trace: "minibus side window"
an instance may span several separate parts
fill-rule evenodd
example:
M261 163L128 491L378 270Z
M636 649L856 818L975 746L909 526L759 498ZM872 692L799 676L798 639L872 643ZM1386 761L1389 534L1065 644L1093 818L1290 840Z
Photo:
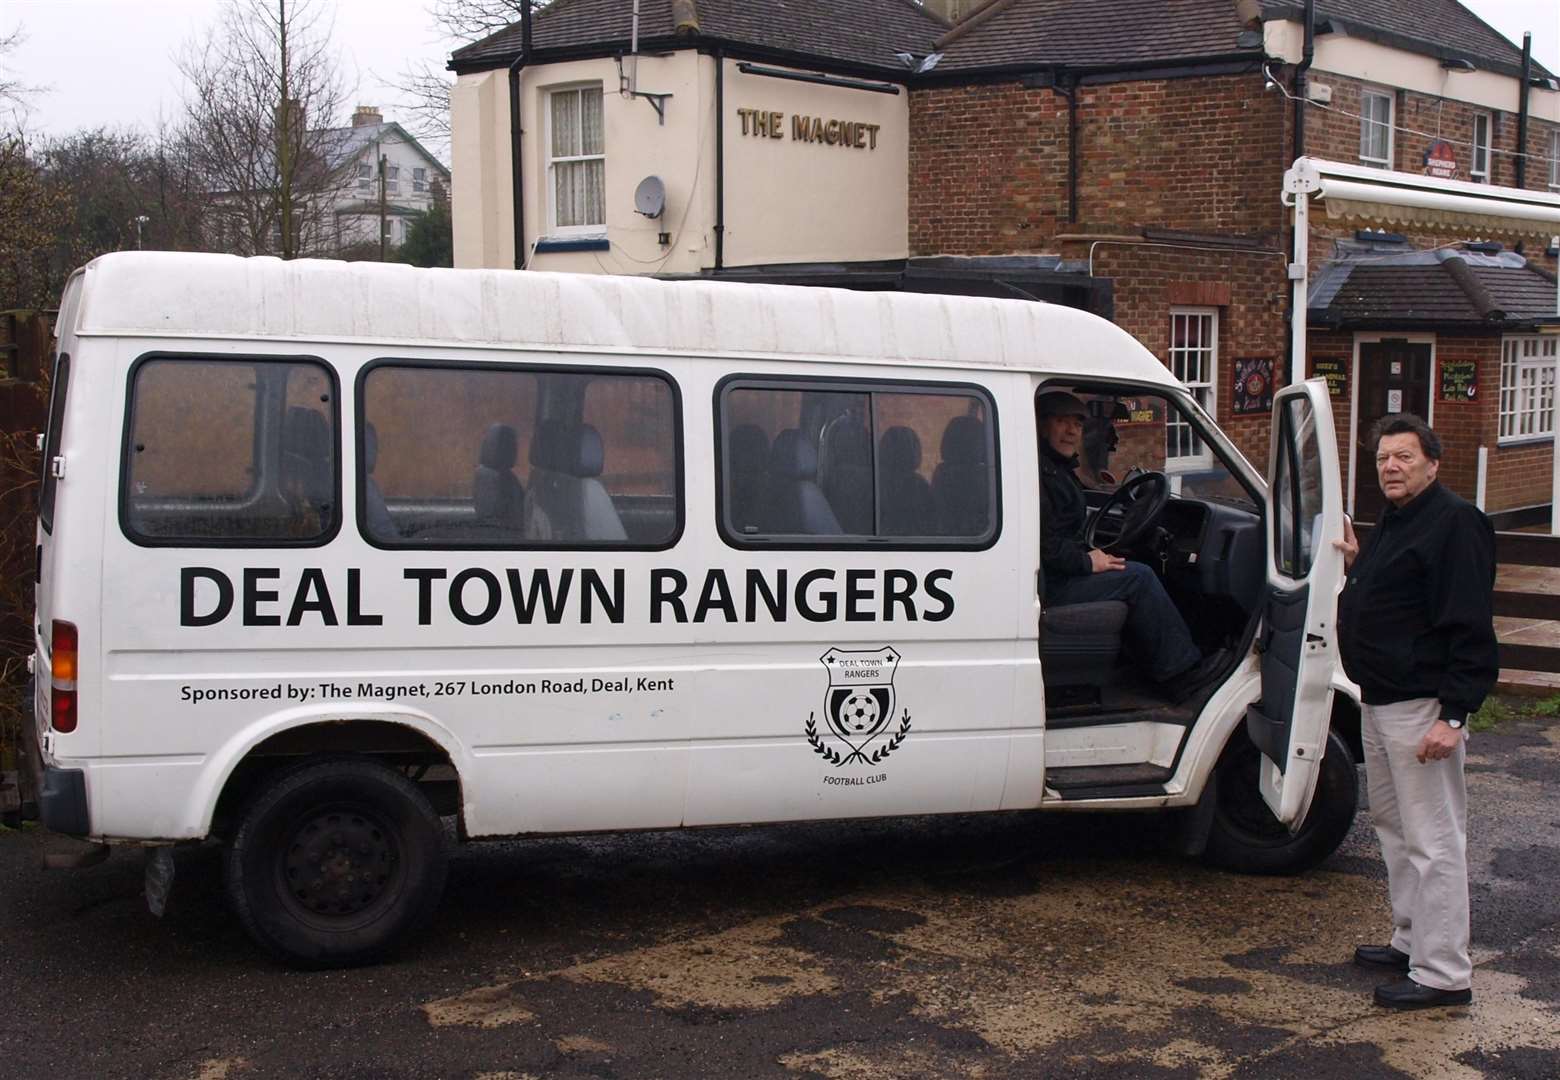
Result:
M121 501L122 522L129 538L142 544L306 545L326 542L339 526L338 413L334 374L314 361L153 357L140 361L132 371Z
M52 465L52 459L58 452L61 440L70 369L70 357L62 352L56 361L53 379L51 402L47 425L44 449L41 462L42 482L39 500L39 516L44 531L52 533L57 481Z
M990 399L976 389L890 384L839 384L823 381L748 381L728 382L719 393L720 525L724 538L737 545L917 546L984 548L995 540L998 522L995 416Z
M670 546L681 531L679 404L673 383L660 373L612 369L565 369L495 365L465 366L389 361L371 366L361 379L359 514L364 537L380 547L569 549L610 547L652 549Z

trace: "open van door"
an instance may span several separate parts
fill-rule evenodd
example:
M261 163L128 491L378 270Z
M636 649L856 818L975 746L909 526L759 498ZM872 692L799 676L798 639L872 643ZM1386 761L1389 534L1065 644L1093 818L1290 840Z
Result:
M1260 644L1262 699L1247 709L1247 735L1264 756L1260 771L1261 794L1274 815L1293 832L1301 827L1315 792L1328 737L1332 700L1331 680L1338 653L1336 626L1337 601L1343 573L1342 555L1333 544L1342 537L1343 497L1334 423L1324 380L1316 379L1281 390L1275 397L1268 475L1267 541L1267 576Z

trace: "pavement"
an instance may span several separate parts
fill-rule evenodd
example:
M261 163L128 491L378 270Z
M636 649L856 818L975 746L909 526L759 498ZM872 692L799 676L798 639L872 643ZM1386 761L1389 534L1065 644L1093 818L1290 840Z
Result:
M1543 593L1560 596L1560 568L1553 568L1503 565L1498 567L1496 588L1501 591ZM1556 647L1560 649L1560 622L1506 617L1497 617L1495 621L1498 639L1504 643ZM1547 696L1560 692L1560 672L1529 672L1502 669L1496 688L1498 692L1530 696Z
M34 829L0 834L0 1076L252 1080L310 1077L886 1080L1089 1078L1096 1080L1411 1080L1556 1080L1560 1059L1560 724L1519 717L1473 737L1468 765L1475 1000L1471 1006L1399 1015L1372 1005L1371 988L1384 977L1349 964L1354 944L1384 940L1389 918L1384 872L1366 808L1340 849L1318 869L1293 879L1224 874L1165 851L1166 819L1157 816L1014 813L608 836L541 838L460 847L437 923L393 962L354 971L300 974L267 963L226 912L213 848L182 849L168 913L160 922L145 911L140 853L121 849L102 865L70 873L40 869L39 855L69 842Z

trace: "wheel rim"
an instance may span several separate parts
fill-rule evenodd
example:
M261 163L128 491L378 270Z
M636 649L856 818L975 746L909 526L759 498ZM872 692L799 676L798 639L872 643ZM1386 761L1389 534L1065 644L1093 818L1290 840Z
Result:
M1296 838L1273 814L1262 797L1259 788L1261 753L1253 746L1248 745L1220 771L1218 794L1218 810L1226 825L1254 845L1268 847L1282 846Z
M402 862L396 833L376 815L357 808L319 808L299 818L279 849L277 868L279 889L297 911L317 922L351 920L380 906L398 890Z

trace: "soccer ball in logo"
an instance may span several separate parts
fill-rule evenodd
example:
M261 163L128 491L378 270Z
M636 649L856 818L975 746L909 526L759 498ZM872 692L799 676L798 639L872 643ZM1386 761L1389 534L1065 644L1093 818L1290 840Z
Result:
M855 732L864 732L874 730L880 718L880 706L875 697L869 693L862 691L850 694L840 708L840 718L849 729Z

